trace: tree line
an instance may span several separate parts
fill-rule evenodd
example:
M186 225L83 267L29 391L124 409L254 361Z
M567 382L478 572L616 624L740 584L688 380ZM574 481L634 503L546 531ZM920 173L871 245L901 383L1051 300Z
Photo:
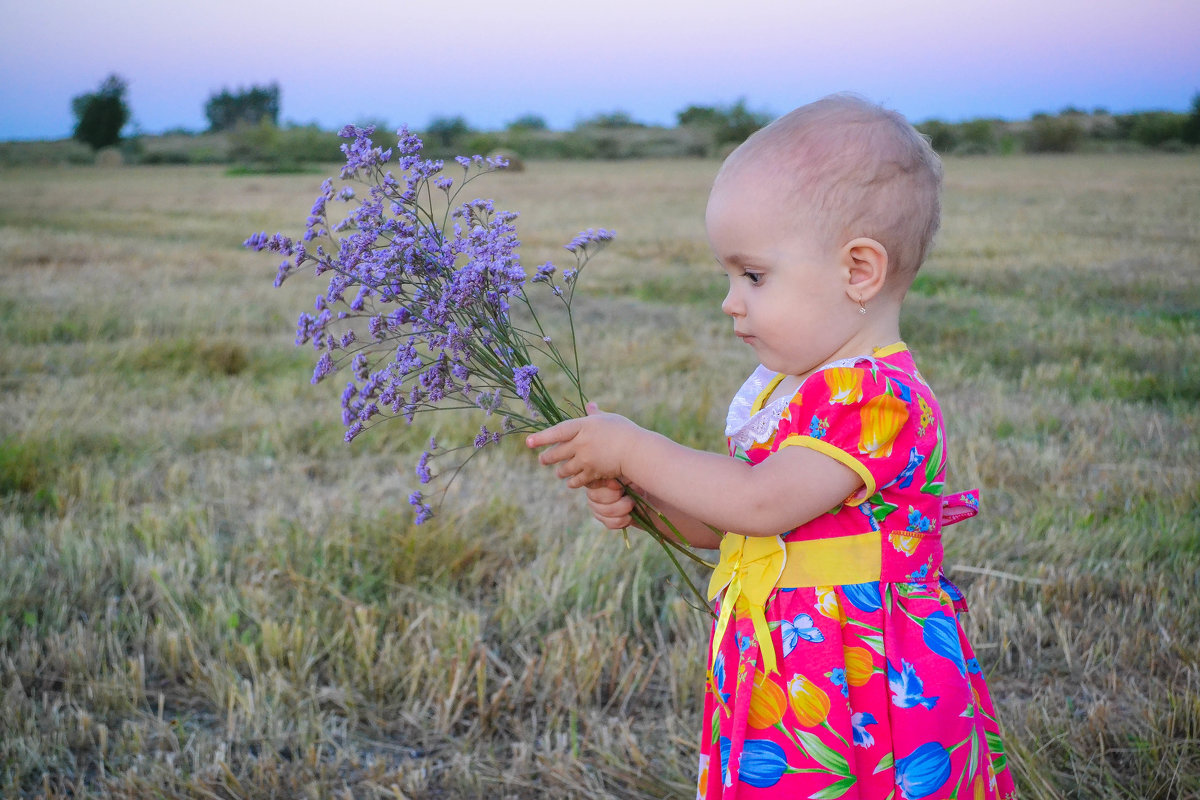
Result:
M690 105L677 113L675 129L642 124L623 111L601 113L577 123L570 131L551 131L544 118L534 113L521 114L499 130L477 130L462 116L435 116L421 132L432 156L504 150L524 158L624 158L654 156L718 156L770 121L773 115L748 108L744 99L729 105ZM1041 113L1022 121L981 118L955 123L932 118L916 125L939 153L957 155L1058 152L1134 148L1182 150L1200 146L1200 95L1194 95L1189 112L1153 111L1113 114L1101 108L1089 112L1069 107L1055 114ZM231 142L213 159L284 166L310 161L335 160L338 155L336 134L313 125L279 125L281 87L272 83L233 90L225 88L211 95L203 106L209 133L225 133ZM96 90L71 99L75 121L74 138L95 150L119 145L131 117L125 80L116 74L108 76ZM156 159L148 150L140 160L174 160L166 157ZM194 159L184 156L177 160L188 163Z

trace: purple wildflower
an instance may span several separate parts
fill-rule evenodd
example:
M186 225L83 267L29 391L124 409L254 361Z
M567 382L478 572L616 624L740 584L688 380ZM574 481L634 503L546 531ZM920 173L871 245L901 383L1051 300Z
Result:
M335 369L332 359L327 352L322 354L315 367L311 380L311 384L317 384Z
M428 466L431 454L428 450L422 453L416 467L416 474L419 480L422 485L427 484L432 480L432 475Z
M419 491L414 491L409 496L408 501L415 511L415 524L422 524L432 517L432 510L424 501L423 494Z
M252 234L249 238L244 241L243 246L247 248L252 249L257 252L263 250L267 245L268 237L265 231Z
M349 125L340 130L345 161L340 178L362 183L358 192L331 179L323 181L306 218L301 239L258 231L244 240L246 248L281 254L276 285L311 262L313 273L327 281L309 312L300 314L296 324L296 344L311 344L320 355L311 377L315 384L340 368L351 376L341 395L341 414L348 442L381 418L400 417L411 423L420 412L440 408L475 408L486 417L500 412L502 423L495 431L482 425L473 440L476 448L497 442L508 433L532 428L564 415L534 388L541 379L531 357L542 354L567 371L567 378L578 385L578 377L566 366L578 360L561 354L536 311L528 331L526 314L518 325L509 319L514 305L535 311L525 293L528 282L548 282L554 294L564 298L563 288L554 285L556 267L547 261L530 275L520 263L515 213L498 209L490 199L460 199L463 187L477 175L506 167L505 159L478 155L454 159L465 172L461 179L448 177L442 160L424 158L422 140L402 127L392 149L375 143L373 127ZM581 232L568 247L579 262L563 275L569 288L594 247L612 238L603 228ZM433 479L434 440L415 464L421 484ZM431 189L441 190L452 205L447 216L430 207ZM421 522L432 513L418 492L411 499ZM329 219L333 201L344 203L340 214Z
M518 396L528 404L528 399L530 394L532 381L538 373L538 367L531 365L517 367L513 372L513 378L515 391Z
M606 229L590 229L590 228L576 235L564 248L574 253L585 250L591 245L603 245L610 241L614 238L614 233Z
M474 439L473 446L477 449L484 447L491 441L491 434L485 426L481 426L479 432Z

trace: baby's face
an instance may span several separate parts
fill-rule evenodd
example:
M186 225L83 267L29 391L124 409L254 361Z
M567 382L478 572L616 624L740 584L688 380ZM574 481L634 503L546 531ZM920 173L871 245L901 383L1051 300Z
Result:
M785 198L765 169L745 166L721 177L712 190L706 212L706 228L712 250L729 280L729 289L721 309L733 319L735 334L753 348L761 364L779 373L803 376L828 363L853 333L853 320L846 315L848 300L846 288L847 272L839 264L837 248L830 248L812 234L806 234L806 221L788 213L798 207L793 198Z

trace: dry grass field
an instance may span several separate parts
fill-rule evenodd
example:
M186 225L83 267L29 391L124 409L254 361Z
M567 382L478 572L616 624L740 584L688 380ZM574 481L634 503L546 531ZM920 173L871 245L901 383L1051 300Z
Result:
M301 276L273 290L274 261L239 247L251 231L299 231L323 175L229 177L217 168L85 168L0 170L0 795L16 797L358 798L690 798L705 653L705 618L685 605L664 556L646 541L607 533L514 442L480 458L452 484L437 520L415 529L405 498L414 485L413 462L426 438L469 434L467 420L411 431L396 423L343 445L337 381L311 387L312 352L292 347L294 321L321 286ZM1200 157L1162 156L1000 158L948 160L945 223L936 252L911 293L904 334L942 400L950 428L951 488L982 488L984 514L948 532L948 571L969 595L968 625L995 697L1023 798L1200 798ZM718 310L723 283L702 236L702 209L716 161L540 163L474 185L519 212L526 264L564 255L559 246L584 227L613 227L619 239L584 272L578 305L589 395L605 406L696 446L719 448L725 402L754 364Z

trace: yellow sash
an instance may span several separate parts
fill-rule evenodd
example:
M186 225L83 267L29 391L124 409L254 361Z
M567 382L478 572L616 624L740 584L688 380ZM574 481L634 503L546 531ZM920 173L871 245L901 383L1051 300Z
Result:
M712 657L714 661L735 608L739 616L749 614L767 673L777 672L778 668L765 613L767 600L776 588L793 588L862 583L881 579L881 532L870 532L857 535L784 542L781 536L749 537L731 533L724 536L720 549L720 559L710 580L708 596L712 601L724 588L725 592L714 635Z

